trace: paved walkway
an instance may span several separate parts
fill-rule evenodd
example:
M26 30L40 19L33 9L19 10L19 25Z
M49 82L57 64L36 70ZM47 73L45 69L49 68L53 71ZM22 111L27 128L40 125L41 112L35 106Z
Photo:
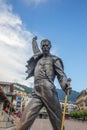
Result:
M78 121L70 120L65 120L65 130L87 130L87 122ZM34 123L31 129L29 130L53 130L51 125L48 119L37 119Z
M65 123L65 130L87 130L87 122L78 121L76 120L77 121L73 120L66 120Z

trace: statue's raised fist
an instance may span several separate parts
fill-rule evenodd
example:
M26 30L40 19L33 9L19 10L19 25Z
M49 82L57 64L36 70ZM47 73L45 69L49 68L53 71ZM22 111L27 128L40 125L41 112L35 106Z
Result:
M34 39L32 40L37 40L37 36L36 36L32 38Z

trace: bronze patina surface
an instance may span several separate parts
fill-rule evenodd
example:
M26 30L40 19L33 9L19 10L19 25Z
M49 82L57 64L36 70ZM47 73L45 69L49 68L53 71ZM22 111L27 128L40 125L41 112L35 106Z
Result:
M61 129L62 113L58 97L58 92L57 94L56 88L54 84L54 80L56 75L61 87L66 94L68 86L67 81L67 77L65 73L64 72L64 68L62 60L58 57L53 55L50 53L51 43L48 39L45 39L41 41L41 47L42 53L39 49L36 41L37 39L37 37L34 37L32 41L32 49L33 47L34 56L29 59L31 60L27 61L27 71L28 75L26 79L31 78L29 77L34 76L34 91L32 100L31 100L27 106L24 111L21 119L20 124L18 124L17 130L29 130L31 127L40 110L44 105L48 113L51 124L52 124L53 130L59 130ZM71 91L71 89L68 90Z

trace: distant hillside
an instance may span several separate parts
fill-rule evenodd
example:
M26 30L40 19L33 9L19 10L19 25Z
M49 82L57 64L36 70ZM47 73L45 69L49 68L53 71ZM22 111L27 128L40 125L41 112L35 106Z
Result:
M27 86L17 83L15 83L15 88L16 90L20 90L26 92L27 94L31 94L33 89Z
M72 92L69 97L68 100L69 101L76 102L76 99L79 94L79 92L72 90ZM63 89L57 89L58 95L60 100L65 100L65 93L61 90Z
M68 98L68 101L76 102L76 99L79 94L79 92L72 90L72 92ZM57 89L58 94L59 98L59 100L65 100L65 93L61 90L63 89ZM31 93L33 89L31 88L30 88L26 87L28 88L24 87L26 88L26 92L29 93Z
M76 102L76 98L79 94L79 92L75 91L72 90L72 92L69 97L68 100L69 101ZM19 85L21 84L16 83L16 85L20 86L19 89L20 87L23 88L26 93L31 94L33 90L33 88L30 88L24 85ZM57 89L58 95L60 100L65 100L65 93L61 90L63 89ZM16 89L18 89L17 87Z

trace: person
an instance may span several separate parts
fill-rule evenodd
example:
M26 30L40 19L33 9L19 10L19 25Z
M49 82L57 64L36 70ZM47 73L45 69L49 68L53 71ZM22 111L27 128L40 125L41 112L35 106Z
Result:
M8 121L12 123L13 125L14 123L14 118L13 113L10 112L9 114Z
M6 107L3 109L7 114L9 112L8 107Z
M27 67L27 71L28 75L26 79L30 78L30 77L34 76L34 90L32 99L27 106L24 111L21 119L20 122L17 127L16 130L29 130L31 127L34 121L42 107L45 106L46 109L48 113L51 124L52 124L53 130L59 130L61 129L62 113L58 97L58 92L57 94L56 88L54 82L56 75L57 77L61 87L66 94L68 90L70 94L71 91L73 89L66 89L68 88L67 79L68 79L65 73L64 72L64 68L62 60L58 57L51 54L50 52L51 46L51 42L47 39L42 40L41 43L41 45L42 53L39 49L36 41L37 39L37 37L34 37L32 41L32 45L34 54L34 56L30 58L31 59L26 62L28 63L26 67Z
M17 117L20 118L22 117L22 112L20 108L17 113Z

